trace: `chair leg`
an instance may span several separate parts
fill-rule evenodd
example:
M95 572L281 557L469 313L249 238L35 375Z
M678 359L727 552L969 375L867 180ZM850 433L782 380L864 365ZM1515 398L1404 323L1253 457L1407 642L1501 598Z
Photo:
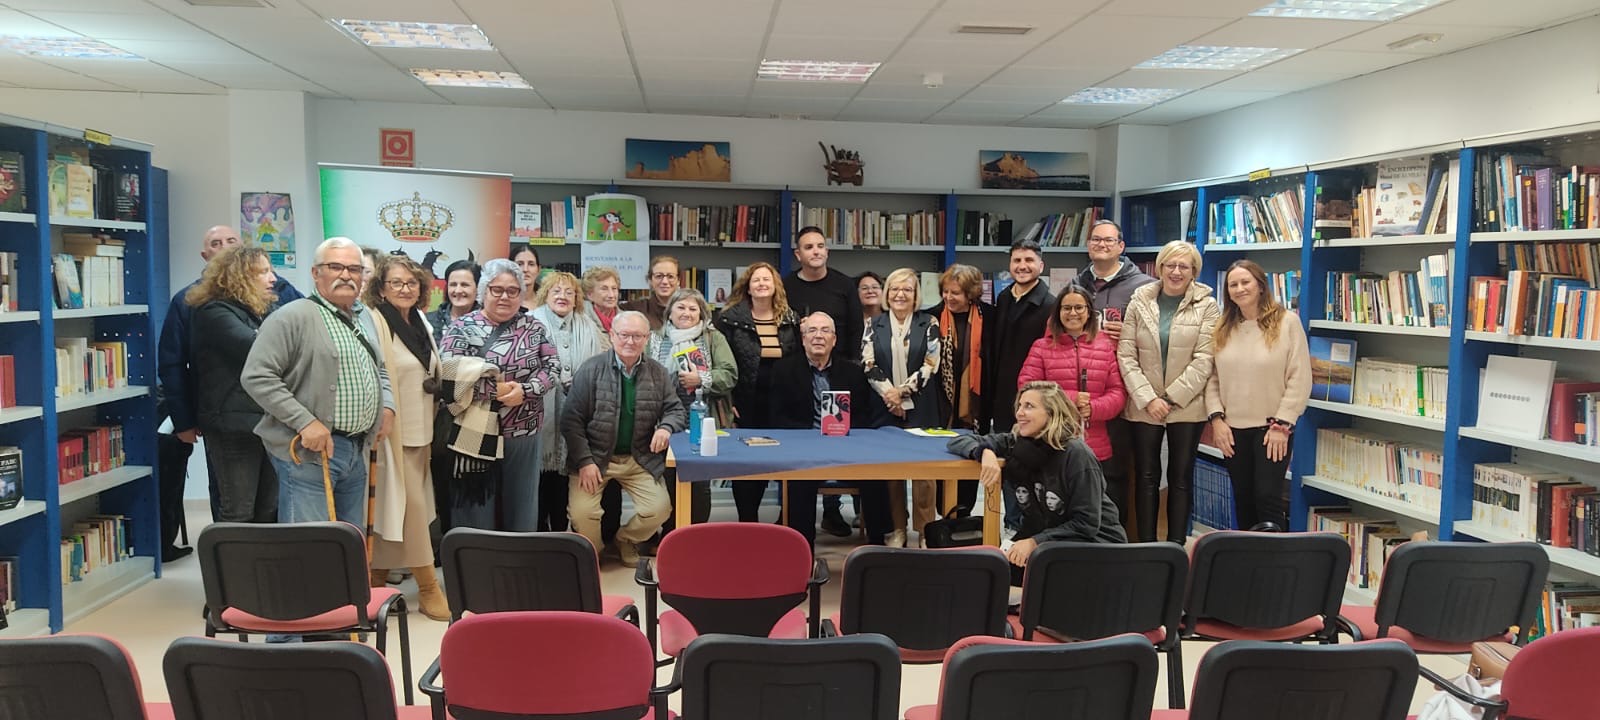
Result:
M1185 695L1183 665L1180 640L1167 654L1169 697L1169 709L1185 709Z
M402 670L402 677L405 705L409 706L414 704L414 693L415 689L412 677L411 657L408 624L408 615L402 598L399 603L399 611L398 624Z

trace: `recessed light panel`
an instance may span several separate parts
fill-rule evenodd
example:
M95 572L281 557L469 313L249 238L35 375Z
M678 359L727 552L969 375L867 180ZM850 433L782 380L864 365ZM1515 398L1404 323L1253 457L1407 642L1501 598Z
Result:
M1301 52L1301 49L1216 46L1195 46L1183 45L1134 66L1139 69L1227 70L1250 70Z
M758 70L758 79L770 80L841 82L865 83L881 64L875 63L840 61L799 61L763 60Z
M1259 16L1385 22L1408 15L1441 3L1446 0L1275 0L1270 4L1255 11L1250 15Z
M0 47L24 55L39 57L105 59L124 60L143 60L142 57L99 41L81 37L65 38L52 38L0 36Z
M477 25L461 24L339 19L331 22L355 39L371 47L491 51L495 48Z
M507 72L468 70L451 70L412 68L409 72L420 81L430 86L482 88L519 89L531 89L530 85L517 73Z
M1060 102L1071 104L1100 104L1147 105L1162 102L1182 94L1184 90L1163 88L1123 88L1091 87L1078 91Z

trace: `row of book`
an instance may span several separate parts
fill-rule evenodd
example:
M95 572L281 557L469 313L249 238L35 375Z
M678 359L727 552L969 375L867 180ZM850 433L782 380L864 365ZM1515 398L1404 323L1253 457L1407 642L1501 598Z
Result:
M1194 242L1196 230L1195 200L1180 200L1174 203L1156 203L1136 202L1128 204L1129 214L1123 225L1127 245L1159 246L1176 239L1183 239Z
M957 211L958 235L956 243L958 247L1009 247L1015 236L1014 221L1008 218L1004 214L970 210Z
M512 235L510 239L512 243L532 243L538 245L563 244L568 240L579 240L579 224L584 217L586 200L584 196L572 195L563 200L557 200L546 203L513 203L513 224ZM551 239L551 242L538 242L539 239Z
M944 210L922 211L903 213L864 209L807 207L796 198L791 207L794 230L807 226L822 228L830 243L840 246L861 247L918 246L933 247L944 245L946 219Z
M1208 207L1209 230L1207 244L1228 244L1301 243L1303 214L1302 200L1304 185L1296 185L1292 188L1262 196L1241 195L1222 198Z
M1585 583L1569 582L1552 582L1547 584L1541 594L1541 602L1535 614L1535 620L1529 632L1529 640L1535 640L1553 633L1577 628L1600 626L1600 587Z
M1425 510L1438 510L1443 472L1443 451L1437 447L1393 440L1376 433L1352 429L1318 428L1316 451L1316 475L1325 480L1346 484L1376 495L1404 502Z
M58 482L63 485L124 466L126 462L123 427L119 425L80 428L60 434L58 438Z
M1506 277L1473 276L1471 283L1469 329L1515 335L1600 341L1600 291L1592 282L1578 277L1513 269Z
M56 397L61 398L78 396L99 391L126 387L128 383L128 352L126 343L114 341L91 342L88 338L67 336L55 338L56 375Z
M1600 556L1600 544L1589 530L1595 515L1583 502L1600 498L1600 489L1573 480L1570 475L1558 471L1517 463L1482 463L1474 465L1473 474L1471 519L1476 524L1493 529L1517 539L1530 540L1555 547L1572 548Z
M1338 534L1348 541L1351 551L1351 560L1347 582L1351 587L1373 589L1380 587L1383 570L1396 547L1412 539L1410 535L1401 530L1394 521L1360 515L1347 506L1312 506L1308 512L1307 530L1311 532L1326 532Z
M64 309L119 306L124 304L125 291L124 282L124 258L99 256L79 257L66 253L59 253L54 256L53 263L56 291L56 307Z
M1534 148L1494 153L1483 153L1478 156L1474 198L1474 230L1483 232L1582 229L1600 228L1600 167L1564 164Z
M1279 304L1292 310L1297 310L1302 287L1303 273L1297 269L1281 272L1267 272L1268 291ZM1220 304L1226 298L1227 270L1218 270L1216 277L1216 283L1213 287L1215 296ZM1141 264L1141 270L1152 277L1160 277L1155 272L1154 261Z
M1365 357L1357 359L1352 403L1400 414L1441 420L1445 420L1448 383L1448 368L1441 366L1431 366L1395 359L1376 357Z
M0 252L0 312L18 311L18 301L20 297L20 283L22 272L19 268L20 256L15 252Z
M52 217L93 218L133 221L142 220L142 178L138 172L111 168L105 165L89 162L86 153L74 152L69 154L59 153L51 158L47 166L49 213ZM19 153L7 153L20 166L24 160Z
M0 355L0 408L14 407L17 403L16 394L15 367L15 356L9 355Z
M777 235L774 225L777 218L776 207L761 205L735 205L723 206L707 205L689 206L678 203L662 204L650 203L648 209L652 229L651 238L656 240L681 241L688 245L718 246L723 244L762 243L774 242Z
M1450 269L1454 250L1448 253L1428 256L1422 259L1419 271L1395 270L1386 273L1329 271L1326 277L1325 315L1328 320L1358 323L1418 327L1448 327L1451 321L1451 284Z
M1105 209L1096 205L1074 213L1059 213L1046 216L1026 229L1021 235L1021 239L1036 241L1041 247L1087 247L1089 235L1095 222L1105 218Z
M1350 198L1351 233L1356 237L1397 236L1454 232L1454 217L1450 210L1458 201L1458 189L1449 180L1460 175L1458 160L1442 160L1425 157L1414 157L1382 161L1377 164L1374 182L1352 182L1335 174L1319 179L1325 187L1319 187L1319 208L1323 207L1322 196ZM1323 237L1341 237L1330 226ZM1324 216L1320 211L1316 217L1320 226Z
M122 515L94 515L74 524L61 540L62 582L63 586L86 579L96 572L101 572L113 564L133 557L134 548L131 542L127 518Z

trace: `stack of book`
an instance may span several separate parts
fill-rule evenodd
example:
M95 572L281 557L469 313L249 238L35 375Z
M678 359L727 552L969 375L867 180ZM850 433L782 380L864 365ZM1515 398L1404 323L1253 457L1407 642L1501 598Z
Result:
M1354 404L1367 406L1400 414L1443 420L1445 416L1447 389L1447 368L1381 357L1363 357L1356 362Z
M1244 195L1225 197L1208 207L1209 229L1207 244L1223 244L1299 243L1302 239L1303 211L1301 201L1304 191L1303 184L1264 196Z
M122 426L114 425L78 429L61 434L58 438L58 482L63 485L124 466L126 461Z
M1357 323L1419 327L1448 327L1451 319L1450 297L1452 252L1422 258L1418 272L1396 270L1385 273L1331 271L1327 273L1325 311L1327 320Z
M1376 589L1380 586L1383 569L1394 549L1411 539L1391 520L1382 520L1359 515L1346 506L1314 506L1309 508L1307 531L1337 533L1346 539L1351 549L1351 561L1347 583L1356 588Z
M130 543L127 518L121 515L94 515L72 525L69 534L61 539L62 581L64 586L83 580L94 573L133 556L133 548Z
M1375 433L1349 429L1318 428L1316 451L1316 475L1326 480L1345 484L1379 496L1404 502L1425 510L1439 509L1443 464L1443 452L1441 448L1392 440Z

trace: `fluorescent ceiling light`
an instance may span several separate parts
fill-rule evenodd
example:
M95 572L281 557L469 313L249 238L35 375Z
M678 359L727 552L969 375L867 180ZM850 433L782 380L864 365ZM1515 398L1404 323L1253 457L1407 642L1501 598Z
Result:
M520 89L531 89L530 85L517 73L509 72L466 70L451 70L411 68L410 73L417 79L427 85L449 87Z
M477 25L440 23L340 19L331 21L337 27L355 39L371 47L408 48L493 51L494 47Z
M758 70L758 79L769 80L850 82L865 83L881 63L834 61L801 61L763 60Z
M1250 70L1302 52L1302 49L1216 46L1198 46L1182 45L1136 65L1137 69L1229 70Z
M24 55L40 57L104 59L125 60L144 60L140 56L112 46L97 40L80 37L66 38L55 38L0 36L0 47Z
M1441 3L1446 0L1274 0L1272 3L1251 13L1255 16L1348 20L1385 22L1408 15Z
M1123 88L1091 87L1078 91L1060 102L1071 104L1102 104L1147 105L1162 102L1182 94L1184 90L1163 88Z
M1386 44L1389 49L1398 51L1421 45L1429 45L1438 43L1443 37L1442 33L1432 32L1434 33L1420 33Z

